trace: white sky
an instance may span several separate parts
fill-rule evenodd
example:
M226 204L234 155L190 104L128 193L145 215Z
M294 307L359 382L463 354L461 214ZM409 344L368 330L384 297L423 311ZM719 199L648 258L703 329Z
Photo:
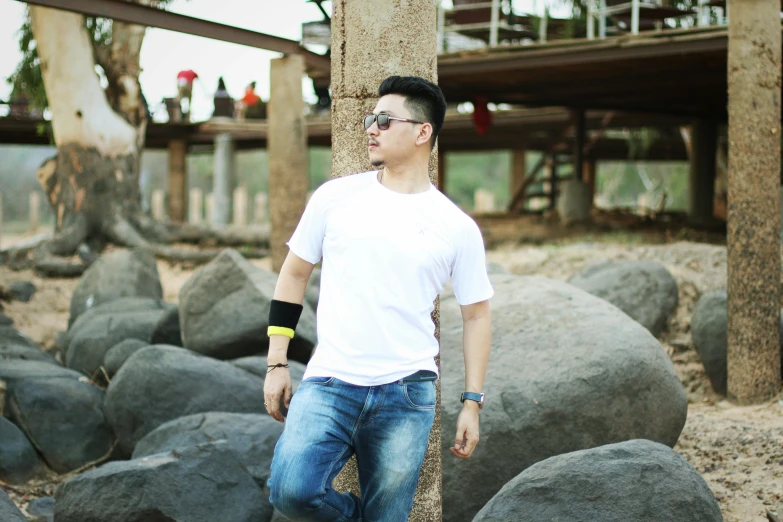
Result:
M257 92L266 101L269 96L269 61L280 54L239 45L159 29L149 28L146 33L141 54L142 73L140 80L144 94L152 111L164 98L176 95L176 75L182 69L193 69L200 76L193 90L193 121L208 119L213 109L212 97L219 76L223 76L230 94L235 99L242 97L246 85L252 81L257 81ZM173 12L248 29L297 41L301 41L301 23L308 21L321 20L322 16L315 4L299 0L174 0L168 9ZM26 4L15 0L0 0L0 100L7 100L11 88L5 80L15 69L21 57L18 47L18 30L22 24ZM537 12L536 0L514 0L516 11ZM312 102L315 98L310 81L306 79L303 83L305 98ZM323 6L330 12L330 1ZM322 54L324 49L313 49Z

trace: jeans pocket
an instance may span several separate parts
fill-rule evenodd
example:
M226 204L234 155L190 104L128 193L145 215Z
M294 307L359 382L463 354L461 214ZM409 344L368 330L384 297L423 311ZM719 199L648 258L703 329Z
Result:
M434 409L436 402L436 386L435 381L419 381L417 382L407 382L403 384L403 391L406 401L411 407L419 409Z
M307 384L327 385L331 384L335 378L333 377L310 377L304 380L299 384L304 384L309 383Z

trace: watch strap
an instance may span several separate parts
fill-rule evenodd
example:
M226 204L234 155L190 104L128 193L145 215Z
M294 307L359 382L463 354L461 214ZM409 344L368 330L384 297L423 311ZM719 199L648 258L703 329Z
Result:
M483 406L484 394L482 393L466 392L462 392L460 400L463 404L465 400L472 400L479 403L480 406Z

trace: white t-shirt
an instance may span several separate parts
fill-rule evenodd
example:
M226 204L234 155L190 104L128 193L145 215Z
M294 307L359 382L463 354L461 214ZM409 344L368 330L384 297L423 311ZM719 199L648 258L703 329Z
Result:
M438 371L434 360L439 348L431 315L436 297L450 277L458 304L466 305L489 299L494 294L486 270L484 246L480 230L474 221L431 184L428 191L415 194L402 194L386 188L377 180L377 170L329 180L314 192L288 245L293 254L314 265L323 258L317 319L318 344L303 377L334 377L352 384L366 386L387 384L420 370Z

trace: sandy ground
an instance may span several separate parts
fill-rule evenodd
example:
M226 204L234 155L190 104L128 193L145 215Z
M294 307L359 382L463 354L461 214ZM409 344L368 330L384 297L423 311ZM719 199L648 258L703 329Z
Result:
M689 328L691 314L700 295L706 291L726 287L726 246L684 241L655 244L644 243L636 234L610 234L587 236L534 246L507 244L488 250L488 260L499 264L512 273L523 275L537 275L564 280L594 261L605 259L648 259L661 262L669 269L679 284L680 302L668 330L661 338L662 347L672 359L689 397L688 419L676 449L701 473L718 499L726 522L767 521L767 510L775 512L783 495L783 401L779 397L764 404L752 406L739 406L712 392L692 344ZM47 350L53 347L55 334L67 326L70 296L78 280L42 279L29 272L13 272L0 266L0 285L18 281L32 281L38 289L31 303L7 303L5 313L13 318L17 327ZM166 300L176 301L178 290L194 271L164 262L158 262ZM8 490L22 507L30 497L52 494L51 484L35 488ZM269 260L257 260L254 264L269 269ZM16 238L5 236L2 243L8 244ZM783 521L783 502L778 511Z

